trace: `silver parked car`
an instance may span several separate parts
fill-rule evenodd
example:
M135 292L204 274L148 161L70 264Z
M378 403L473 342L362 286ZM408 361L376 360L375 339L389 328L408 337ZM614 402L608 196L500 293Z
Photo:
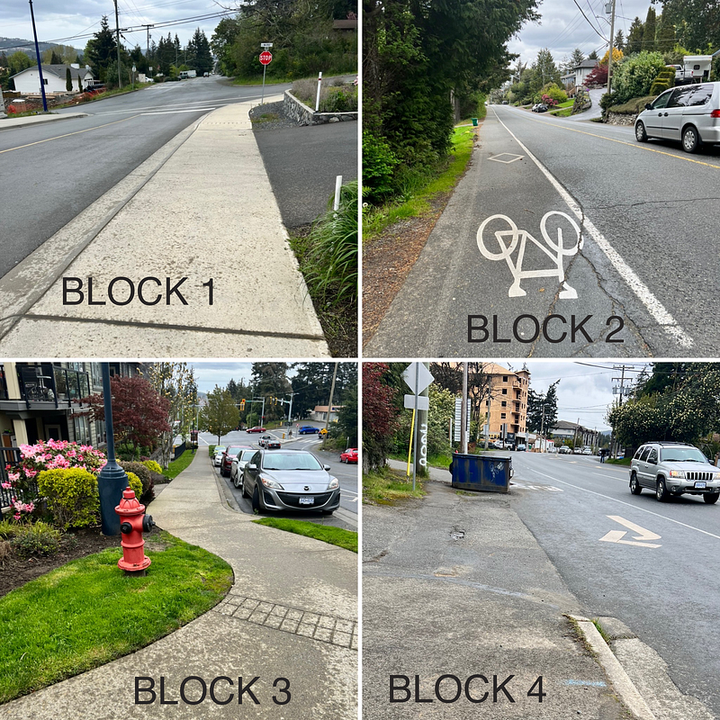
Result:
M257 451L252 448L242 448L232 460L230 475L231 480L236 488L241 488L243 481L243 471L245 466Z
M639 495L645 487L654 491L658 500L663 502L674 496L679 496L685 493L703 496L703 500L709 504L715 504L720 496L720 469L710 463L700 450L689 444L670 442L651 442L639 447L631 462L630 473L630 489L633 494Z
M638 142L646 142L650 137L680 141L684 150L689 153L697 151L702 143L720 143L720 82L712 82L679 86L665 91L660 95L639 114L635 122L635 136Z
M216 467L220 466L222 461L222 456L226 449L226 446L216 446L214 450L213 461L213 465Z
M280 449L272 451L266 450L258 450L244 467L242 488L243 496L252 498L252 506L255 511L270 510L317 510L330 515L340 504L340 489L338 480L329 474L330 466L324 465L309 451Z

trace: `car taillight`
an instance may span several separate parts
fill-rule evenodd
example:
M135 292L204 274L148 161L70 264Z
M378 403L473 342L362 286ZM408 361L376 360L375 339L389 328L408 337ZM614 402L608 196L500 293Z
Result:
M713 118L720 118L720 109L716 109L712 111L710 116Z

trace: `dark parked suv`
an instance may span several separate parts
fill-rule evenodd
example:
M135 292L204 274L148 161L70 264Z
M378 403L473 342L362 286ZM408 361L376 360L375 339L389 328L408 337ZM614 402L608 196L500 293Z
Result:
M709 504L716 503L720 495L720 469L710 463L700 450L690 444L661 441L647 443L639 448L631 461L630 474L630 491L638 496L644 488L654 491L658 500L663 502L674 496L679 496L685 493L703 496L703 500Z

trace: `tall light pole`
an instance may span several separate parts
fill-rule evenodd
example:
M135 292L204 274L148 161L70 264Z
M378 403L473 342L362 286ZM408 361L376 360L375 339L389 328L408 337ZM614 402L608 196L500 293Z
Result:
M610 35L609 53L608 62L608 74L607 91L609 95L611 93L612 73L613 48L614 38L614 26L615 16L616 0L612 0Z
M36 56L38 68L41 93L44 112L48 110L44 84L44 80L42 71L42 67L36 30L32 0L29 0L34 39L36 52Z

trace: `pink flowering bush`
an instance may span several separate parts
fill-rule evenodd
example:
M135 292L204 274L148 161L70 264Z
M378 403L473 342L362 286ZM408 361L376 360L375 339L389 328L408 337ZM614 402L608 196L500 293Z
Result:
M1 484L4 489L14 489L25 499L35 493L38 473L48 470L80 468L97 475L107 461L103 453L88 445L79 445L74 442L51 440L41 441L33 445L20 445L21 463L13 469L10 465L6 466L8 481ZM12 500L15 511L13 518L19 521L29 516L35 509L35 502L24 502L16 495Z

